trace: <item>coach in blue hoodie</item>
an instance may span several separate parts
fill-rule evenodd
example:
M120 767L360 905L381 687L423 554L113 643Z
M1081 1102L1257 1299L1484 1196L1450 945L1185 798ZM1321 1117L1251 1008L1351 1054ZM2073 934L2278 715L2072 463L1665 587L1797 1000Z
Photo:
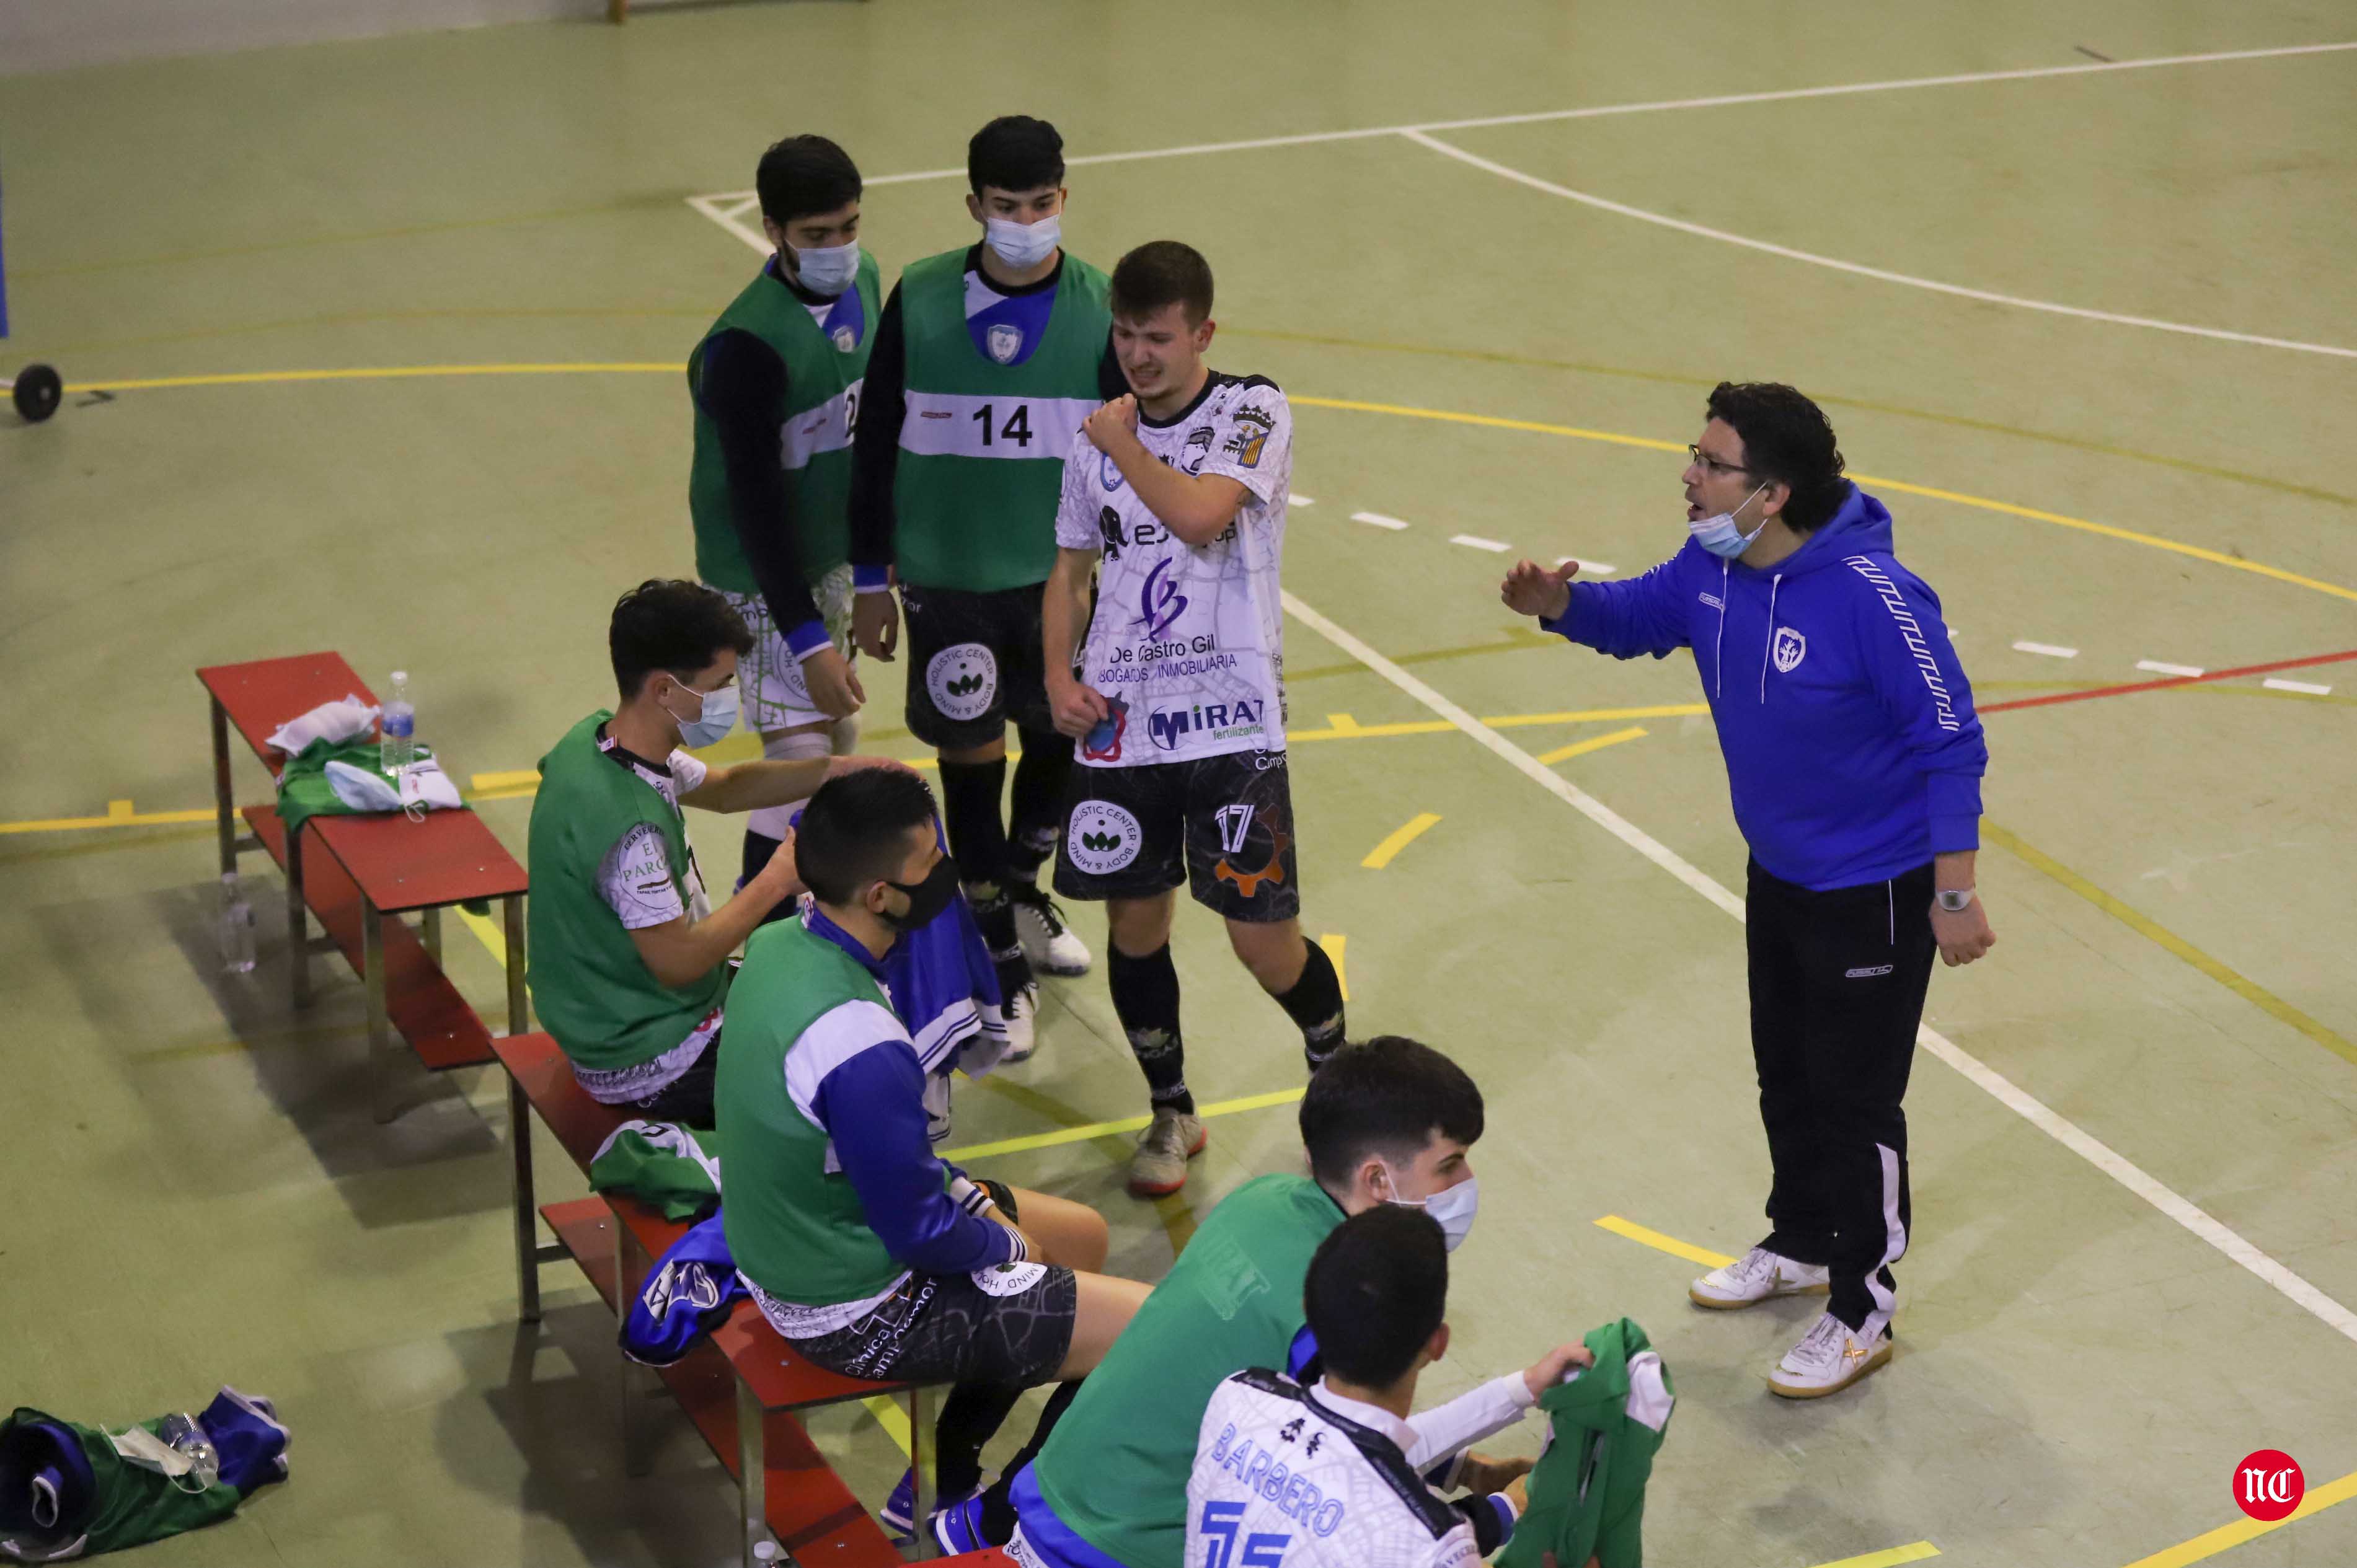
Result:
M1995 940L1973 887L1986 743L1933 591L1895 559L1887 509L1846 478L1831 424L1813 403L1788 385L1721 383L1708 398L1706 424L1684 475L1690 539L1674 557L1630 582L1575 584L1576 562L1553 572L1523 560L1504 581L1503 602L1566 639L1623 660L1690 648L1721 740L1737 821L1748 843L1747 937L1753 1047L1772 1169L1769 1235L1740 1260L1695 1280L1689 1294L1701 1306L1731 1310L1784 1294L1831 1292L1827 1310L1769 1377L1772 1391L1798 1399L1834 1393L1878 1369L1890 1356L1896 1262L1907 1249L1910 1214L1902 1102L1935 951L1952 966L1979 959Z

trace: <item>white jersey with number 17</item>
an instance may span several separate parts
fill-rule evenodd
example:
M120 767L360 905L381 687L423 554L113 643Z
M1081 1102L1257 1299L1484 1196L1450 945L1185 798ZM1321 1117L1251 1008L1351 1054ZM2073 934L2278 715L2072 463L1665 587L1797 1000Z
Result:
M1110 738L1076 748L1084 766L1126 767L1243 751L1283 751L1286 744L1279 576L1291 471L1291 419L1286 397L1269 380L1213 373L1194 405L1166 422L1139 421L1137 435L1150 454L1184 474L1233 478L1248 492L1232 523L1215 539L1199 546L1185 545L1141 502L1110 457L1082 438L1067 455L1057 523L1059 547L1103 552L1097 607L1082 649L1082 680L1117 703Z

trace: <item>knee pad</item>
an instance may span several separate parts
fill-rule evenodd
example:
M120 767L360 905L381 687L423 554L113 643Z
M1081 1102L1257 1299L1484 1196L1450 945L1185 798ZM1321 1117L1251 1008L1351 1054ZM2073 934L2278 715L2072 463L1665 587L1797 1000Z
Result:
M763 755L766 759L781 760L824 758L832 755L828 730L813 729L762 737ZM807 798L779 806L762 808L748 814L747 824L751 831L781 841L790 831L791 816L804 805Z

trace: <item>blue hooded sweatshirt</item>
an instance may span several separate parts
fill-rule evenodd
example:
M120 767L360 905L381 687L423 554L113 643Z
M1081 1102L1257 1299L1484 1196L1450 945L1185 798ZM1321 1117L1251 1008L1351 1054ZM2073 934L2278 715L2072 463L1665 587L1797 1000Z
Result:
M1620 583L1573 583L1569 608L1544 628L1621 660L1691 648L1720 739L1737 821L1757 863L1773 876L1817 891L1888 880L1925 865L1937 854L1975 850L1987 752L1968 682L1954 655L1934 592L1894 559L1889 514L1878 499L1853 486L1841 509L1792 554L1764 571L1720 559L1693 542L1641 576Z

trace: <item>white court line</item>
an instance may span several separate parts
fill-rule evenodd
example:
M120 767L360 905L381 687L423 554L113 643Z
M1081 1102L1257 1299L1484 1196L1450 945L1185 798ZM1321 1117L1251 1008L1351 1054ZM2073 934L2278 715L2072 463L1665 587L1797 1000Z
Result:
M1557 557L1557 566L1576 562L1582 572L1603 575L1614 575L1618 570L1615 565L1569 555Z
M1451 535L1450 542L1491 553L1506 553L1510 547L1508 543L1469 534Z
M2321 696L2330 694L2333 688L2328 684L2318 684L2269 677L2263 682L2263 686L2268 689L2298 693Z
M2140 671L2169 676L2186 677L2198 677L2205 673L2204 668L2146 660L2136 661L2136 668Z
M1179 156L1257 150L1380 137L1413 132L1454 131L1694 109L1725 107L1900 91L2099 74L2120 71L2326 54L2357 49L2357 40L2043 67L2025 68L1667 100L1640 102L1189 145L1156 149L1084 155L1067 158L1068 167ZM870 187L967 177L963 166L872 177L863 181ZM737 190L688 199L737 205L739 217L756 202L753 191Z
M2016 640L2009 645L2014 650L2059 659L2072 659L2078 657L2078 649L2030 641Z
M2357 1342L2357 1315L2070 1121L1927 1026L1919 1027L1919 1044L1994 1098L2341 1335ZM1286 610L1342 650L1735 918L1744 919L1744 902L1720 884L1432 688L1286 591L1281 596Z
M1352 521L1394 532L1407 530L1410 525L1402 520L1372 511L1358 511L1351 514Z
M1293 492L1288 494L1288 504L1296 506L1313 506L1317 504L1313 498L1307 497L1297 492Z
M1674 218L1558 185L1440 141L1417 130L1407 130L1400 134L1432 151L1537 190L1600 209L1699 237L1857 275L1981 302L2105 323L2319 355L2357 359L2357 349L2275 338L2109 312L1981 290L1874 267L1759 240Z

